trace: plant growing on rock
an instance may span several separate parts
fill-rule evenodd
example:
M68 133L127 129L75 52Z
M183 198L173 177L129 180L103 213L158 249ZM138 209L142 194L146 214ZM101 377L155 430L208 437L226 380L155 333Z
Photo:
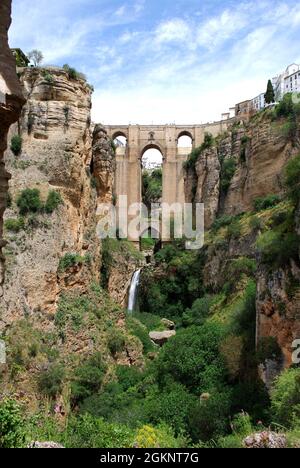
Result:
M14 135L11 140L11 144L10 146L11 150L15 156L17 156L21 153L22 149L22 139L20 135Z
M49 192L44 208L46 213L51 214L63 203L63 200L60 193L54 190L53 190Z
M25 444L26 433L25 430L25 423L23 419L21 409L19 405L13 400L9 399L5 399L0 401L0 448L4 449L11 448L22 448Z
M17 205L19 209L21 215L25 215L29 213L35 213L39 212L42 208L42 203L40 197L40 191L37 189L24 189L20 194L17 199Z

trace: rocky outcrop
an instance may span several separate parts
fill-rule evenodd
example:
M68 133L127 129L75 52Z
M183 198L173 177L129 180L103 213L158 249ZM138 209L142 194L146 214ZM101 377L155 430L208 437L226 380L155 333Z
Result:
M233 131L232 136L232 147L231 154L236 160L238 164L236 172L233 178L224 203L223 212L227 214L233 215L248 211L253 209L253 202L256 198L266 196L273 193L282 193L283 189L282 179L283 169L286 164L288 159L299 152L299 145L292 141L286 135L284 131L286 120L280 120L273 122L268 115L262 115L259 120L255 118L245 127L241 127Z
M53 315L61 293L75 287L84 293L93 280L98 280L100 273L100 242L96 236L96 210L97 196L96 191L92 186L89 168L92 157L92 143L90 125L91 91L85 80L70 78L64 69L26 69L21 73L20 80L27 100L19 125L12 128L10 135L20 134L22 141L22 152L16 156L8 149L5 158L7 166L12 174L10 185L11 208L6 211L5 218L19 220L20 216L16 202L23 189L39 189L42 204L46 202L49 193L55 191L62 201L52 213L41 212L25 215L19 233L6 229L7 249L7 275L2 305L1 328L18 318L29 315L35 317L39 314L40 323ZM64 256L71 256L71 262L63 262Z
M112 142L108 136L106 131L102 125L96 125L93 134L93 149L92 172L95 179L97 190L98 198L100 202L110 204L114 202L114 196L113 192L116 164L115 153Z
M292 266L270 272L264 267L260 267L257 277L257 301L256 305L257 315L257 335L258 342L263 338L274 338L282 351L283 357L282 367L288 367L292 365L293 342L300 338L300 268L292 261ZM268 362L264 371L265 380L268 386L272 379L267 377L272 373L273 362Z
M216 217L218 211L219 201L220 171L220 163L218 157L217 148L213 147L206 150L201 154L196 164L195 168L197 180L197 183L194 202L199 203L205 203L205 224L206 228L209 228Z
M176 331L174 330L168 330L166 331L159 332L157 331L153 331L149 333L149 336L150 338L156 345L161 346L162 346L167 343L170 339L176 335Z
M3 160L3 155L7 145L7 133L11 124L18 119L24 100L19 82L16 75L15 61L9 49L7 33L11 22L11 0L2 0L0 6L0 297L3 295L2 286L4 279L4 258L2 254L2 249L5 244L2 237L3 223L3 214L6 207L7 199L7 194L9 175L5 168Z
M283 170L288 160L299 152L300 143L297 139L291 139L286 130L288 123L286 119L278 119L273 121L268 112L258 115L251 119L249 123L237 122L224 134L217 137L212 147L201 151L194 167L187 170L185 176L185 197L187 202L205 203L205 225L208 230L216 216L227 215L235 215L252 210L254 200L259 197L263 197L272 194L281 194L283 190ZM224 190L220 189L225 178L221 168L228 159L234 160L236 167L233 176L229 181L229 187Z
M248 437L244 440L244 444L245 448L250 449L287 449L287 440L285 434L280 434L273 432L266 431L261 433L257 433Z

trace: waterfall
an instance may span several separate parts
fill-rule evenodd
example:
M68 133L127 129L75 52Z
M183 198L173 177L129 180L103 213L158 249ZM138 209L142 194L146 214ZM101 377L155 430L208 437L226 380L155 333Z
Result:
M138 289L141 271L142 270L137 270L134 274L132 278L131 284L129 292L128 311L132 313L135 309L137 301Z

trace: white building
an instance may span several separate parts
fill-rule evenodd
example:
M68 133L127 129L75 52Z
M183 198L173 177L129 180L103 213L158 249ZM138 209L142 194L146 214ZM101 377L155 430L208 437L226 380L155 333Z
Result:
M251 100L251 106L255 111L259 111L265 108L266 106L265 97L265 93L261 93L261 94Z
M299 76L300 69L300 65L294 63L289 65L285 71L272 79L272 83L274 88L276 101L280 101L286 93L294 92L299 90L300 77ZM297 90L296 88L297 85Z

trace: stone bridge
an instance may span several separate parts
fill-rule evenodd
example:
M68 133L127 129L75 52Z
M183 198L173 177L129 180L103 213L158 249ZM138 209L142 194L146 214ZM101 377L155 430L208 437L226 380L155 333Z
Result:
M120 195L127 195L128 199L128 205L142 202L142 160L143 156L148 149L155 148L161 152L163 159L163 173L162 202L170 204L185 202L184 180L184 174L183 165L191 151L191 148L183 148L178 146L178 140L183 136L191 137L193 149L203 144L205 133L210 132L214 137L227 130L229 126L233 123L233 119L227 119L222 121L201 125L189 125L185 126L171 125L148 125L110 126L105 127L109 137L113 140L119 137L125 137L127 141L127 145L123 147L118 147L116 158L117 162L115 182L115 193L117 200Z

